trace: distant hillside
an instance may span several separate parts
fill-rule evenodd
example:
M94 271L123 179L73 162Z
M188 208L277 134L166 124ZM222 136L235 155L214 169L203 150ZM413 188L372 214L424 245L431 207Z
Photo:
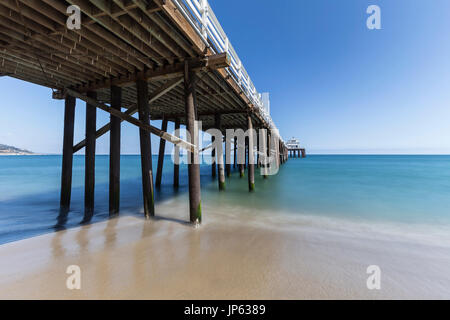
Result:
M0 144L0 155L28 155L33 154L33 152L26 150L20 149L15 147L2 144Z

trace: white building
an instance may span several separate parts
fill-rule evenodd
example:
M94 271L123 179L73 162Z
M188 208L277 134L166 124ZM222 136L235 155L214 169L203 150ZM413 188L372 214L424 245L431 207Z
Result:
M293 137L294 138L289 139L286 143L287 148L290 149L300 149L300 141L297 139Z

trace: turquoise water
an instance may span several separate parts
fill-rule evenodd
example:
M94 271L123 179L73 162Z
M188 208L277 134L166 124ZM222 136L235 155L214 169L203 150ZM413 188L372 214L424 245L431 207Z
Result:
M216 183L211 177L211 168L206 165L201 165L202 201L210 207L231 205L258 211L269 211L275 214L289 214L293 216L320 216L368 222L396 222L421 225L450 225L450 156L372 156L342 155L312 155L305 159L291 159L282 167L277 175L265 179L256 175L256 193L247 193L247 179L240 179L237 171L233 171L225 192L218 192ZM61 156L1 156L0 161L0 244L70 227L78 226L83 218L84 174L84 156L74 156L72 203L68 217L59 216L59 196L61 165ZM137 215L142 211L140 156L127 155L121 157L121 213ZM96 171L95 212L92 222L108 219L108 180L109 156L96 156ZM180 172L180 188L176 192L172 187L172 166L170 156L166 156L162 188L155 193L156 202L177 198L187 193L187 169L182 165ZM156 157L152 159L156 170Z

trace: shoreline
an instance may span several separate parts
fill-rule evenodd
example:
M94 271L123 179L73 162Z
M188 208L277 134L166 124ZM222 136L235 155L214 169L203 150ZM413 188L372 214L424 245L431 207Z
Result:
M171 213L169 217L150 220L127 216L0 245L0 287L0 298L7 299L262 299L430 299L450 298L450 285L448 244L423 241L389 232L385 233L347 226L335 228L331 225L308 223L308 218L304 219L277 217L278 223L273 223L264 216L248 215L207 207L210 213L202 227L196 229L186 224L179 212L187 212L183 201L168 201L160 205L159 212ZM65 285L67 265L78 264L82 272L82 290L68 290ZM382 271L381 290L368 290L366 268L374 264L379 265Z

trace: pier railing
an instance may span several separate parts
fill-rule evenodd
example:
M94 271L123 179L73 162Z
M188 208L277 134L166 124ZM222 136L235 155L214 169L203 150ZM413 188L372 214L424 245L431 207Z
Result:
M231 65L227 69L228 73L240 87L242 91L253 104L257 107L264 118L272 128L276 128L270 116L263 106L262 95L258 93L246 70L233 47L216 17L207 0L173 0L180 11L194 28L205 43L214 53L220 53L227 52L231 59Z

